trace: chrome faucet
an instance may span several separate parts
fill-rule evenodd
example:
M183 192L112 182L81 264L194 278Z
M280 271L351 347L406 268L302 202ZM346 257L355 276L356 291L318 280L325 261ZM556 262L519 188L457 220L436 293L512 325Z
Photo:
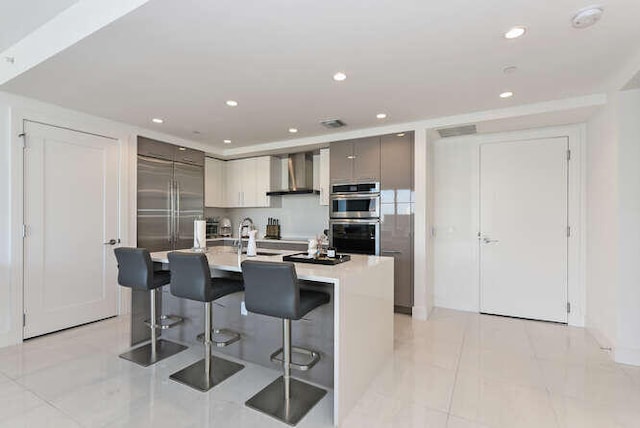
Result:
M240 222L240 223L238 231L238 238L237 242L238 256L241 257L242 253L242 230L244 226L249 226L252 230L254 226L254 224L251 218L247 217Z

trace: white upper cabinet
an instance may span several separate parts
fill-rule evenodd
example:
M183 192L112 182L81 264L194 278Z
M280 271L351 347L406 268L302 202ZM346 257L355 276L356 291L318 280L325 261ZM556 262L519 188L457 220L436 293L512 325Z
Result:
M205 160L205 207L226 207L225 184L225 161L207 157Z
M207 157L205 173L205 206L210 207L235 208L240 207L271 207L271 198L265 194L269 191L279 189L281 181L280 177L281 171L280 162L277 158L269 156L258 157L228 161L221 161Z

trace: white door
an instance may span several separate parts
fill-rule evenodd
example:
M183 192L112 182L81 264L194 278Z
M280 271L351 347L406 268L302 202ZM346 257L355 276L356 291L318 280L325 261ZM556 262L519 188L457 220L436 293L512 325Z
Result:
M117 268L113 252L114 246L104 242L118 239L118 199L119 143L115 140L31 122L25 122L26 144L24 155L24 215L26 230L24 245L24 302L25 318L24 339L116 315L117 307Z
M549 138L536 140L487 144L480 146L480 311L486 313L567 323L567 271L568 183L567 138Z

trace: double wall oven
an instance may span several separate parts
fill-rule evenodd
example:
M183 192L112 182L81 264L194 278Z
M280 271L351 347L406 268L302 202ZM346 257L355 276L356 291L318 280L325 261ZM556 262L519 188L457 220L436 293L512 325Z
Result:
M331 186L330 207L330 238L332 246L340 253L349 253L373 255L380 255L380 182L368 182L366 183L336 183Z

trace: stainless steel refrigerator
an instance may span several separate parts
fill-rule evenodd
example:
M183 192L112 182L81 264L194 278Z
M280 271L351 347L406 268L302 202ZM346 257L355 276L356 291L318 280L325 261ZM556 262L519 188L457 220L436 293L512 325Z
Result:
M194 228L194 220L204 218L204 153L194 150L165 143L139 136L138 141L137 176L137 247L145 248L151 252L193 248ZM149 318L150 308L149 292L133 290L132 296L131 339L132 345L148 340L151 333L143 321ZM156 307L162 307L162 293L157 294Z
M191 248L193 244L194 219L204 219L204 153L142 138L139 141L137 175L137 247L147 248L150 252Z

